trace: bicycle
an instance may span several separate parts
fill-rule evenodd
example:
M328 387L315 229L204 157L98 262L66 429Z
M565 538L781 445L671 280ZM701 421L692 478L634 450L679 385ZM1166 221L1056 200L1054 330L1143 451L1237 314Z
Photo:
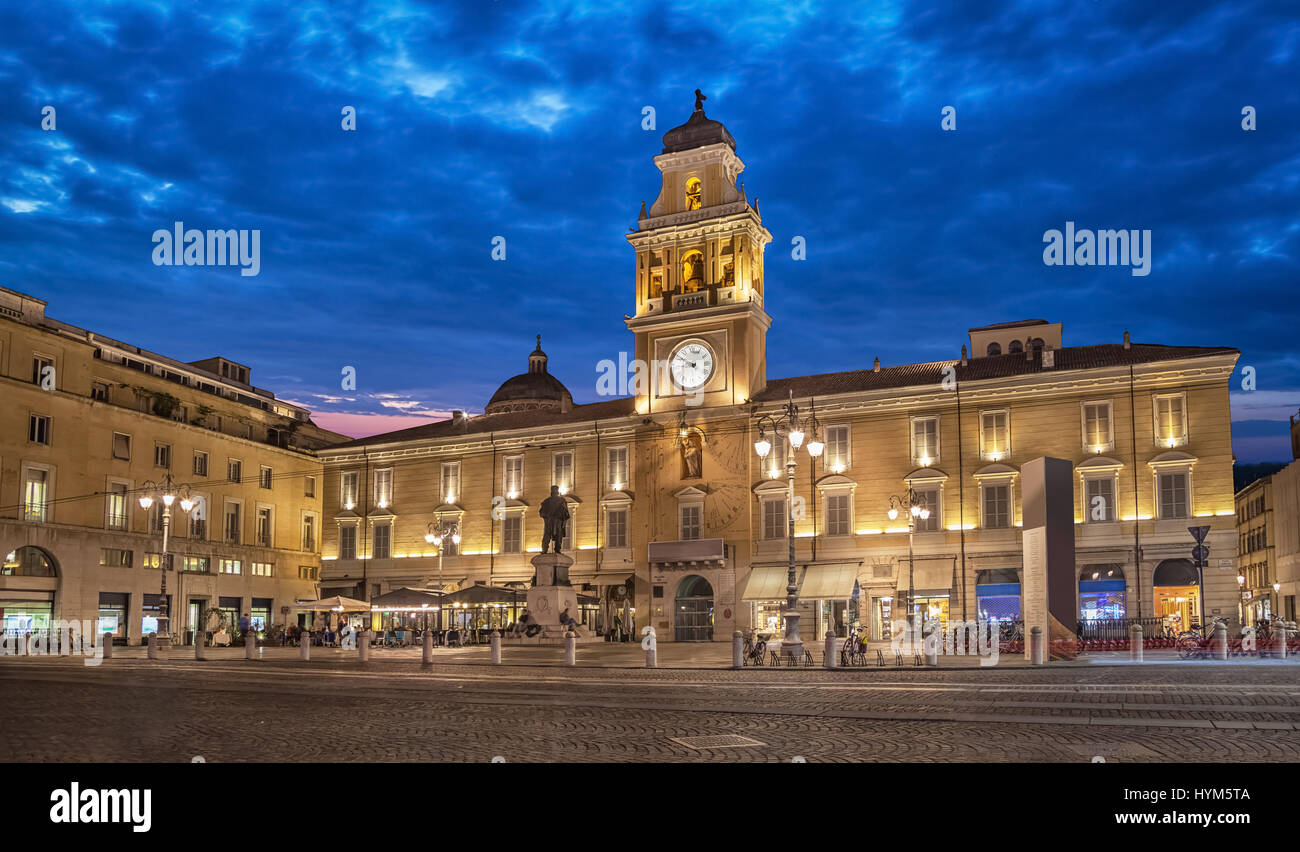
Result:
M1216 618L1213 625L1208 626L1208 636L1206 628L1198 627L1178 633L1174 642L1180 659L1204 659L1212 653L1211 643L1215 626L1227 623L1223 618Z
M865 665L866 652L868 648L868 640L865 629L857 625L853 625L840 650L840 664L842 668L854 665Z
M743 650L745 665L764 666L764 656L771 634L755 634L754 638L746 636Z

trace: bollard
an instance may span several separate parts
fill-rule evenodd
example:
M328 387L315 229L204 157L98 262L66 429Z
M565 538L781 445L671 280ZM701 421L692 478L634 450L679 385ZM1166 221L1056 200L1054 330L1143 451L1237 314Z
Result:
M431 665L433 658L433 635L431 630L426 629L423 634L422 645L422 661L424 665Z
M305 662L310 660L311 646L311 637L309 631L303 630L300 634L299 640L300 646L300 660Z
M836 638L834 632L829 630L825 633L824 642L824 667L828 669L832 669L836 667L837 659L835 644Z
M571 631L566 631L564 635L565 651L565 666L576 666L576 634Z
M1274 628L1276 635L1274 646L1276 656L1284 660L1287 655L1287 645L1288 629L1285 622L1277 621Z
M107 660L112 658L113 652L113 633L104 632L100 634L101 638L102 652L102 659Z
M735 631L733 634L733 657L732 668L742 668L744 664L743 649L743 635L741 631Z
M151 634L148 640L147 651L148 660L160 660L156 634Z
M194 648L196 661L203 661L207 659L205 651L204 640L205 636L203 631L196 630L194 633Z
M368 662L370 654L370 650L369 635L368 631L361 631L359 636L357 645L359 654L359 661L363 663Z
M935 630L923 640L923 647L926 665L933 667L937 667L938 663L938 652L940 644L939 637L939 633Z
M653 626L648 626L642 629L642 646L646 654L646 660L645 667L650 668L657 667L657 642L655 630Z
M1043 630L1041 626L1036 625L1031 628L1029 637L1030 659L1031 665L1043 665L1044 661L1044 643Z
M499 632L495 630L490 635L491 664L498 665L501 663L501 636Z
M251 630L245 633L245 654L246 660L252 660L257 659L257 648L255 632Z
M1130 661L1140 663L1144 661L1144 639L1142 626L1138 622L1130 625L1129 632L1130 654Z
M1214 624L1211 647L1213 654L1217 659L1226 661L1228 658L1228 651L1229 645L1227 627L1223 621L1219 621Z

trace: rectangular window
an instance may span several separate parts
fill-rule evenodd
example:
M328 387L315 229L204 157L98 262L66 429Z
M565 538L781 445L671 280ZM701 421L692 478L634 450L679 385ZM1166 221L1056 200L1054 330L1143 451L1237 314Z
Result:
M237 544L241 541L240 503L226 502L224 509L224 534L226 542Z
M1005 410L980 412L980 442L982 458L996 462L1010 457L1009 422L1009 412Z
M387 559L391 557L391 525L386 523L374 524L373 531L373 557L376 559Z
M208 557L194 556L184 556L182 564L182 570L186 572L197 573L209 573L210 569L210 561Z
M1088 523L1098 523L1111 522L1115 520L1115 478L1107 477L1103 478L1085 480L1085 493L1084 520Z
M113 459L130 460L131 456L131 437L125 434L113 432L112 455Z
M268 490L272 489L273 475L273 468L264 465L259 467L259 488Z
M460 462L443 462L441 466L441 493L444 504L457 504L460 497Z
M627 524L628 512L625 508L607 511L607 537L606 544L608 548L615 549L628 548Z
M569 452L554 453L553 460L553 475L552 484L558 486L561 494L566 494L573 489L573 454Z
M258 507L257 512L257 544L263 547L271 547L273 530L272 509L268 507Z
M42 385L44 380L48 381L49 387L53 388L55 379L54 367L54 363L53 359L43 356L37 356L33 357L33 363L32 380L33 384Z
M1160 518L1185 518L1189 516L1188 479L1188 473L1184 471L1175 473L1161 473L1158 477Z
M253 576L272 577L273 573L273 564L268 562L252 562L250 565L250 574Z
M316 495L316 477L312 475L305 476L304 485L304 497L314 498Z
M133 551L125 549L103 548L100 554L100 565L114 567L131 567L133 564Z
M522 515L512 514L504 517L502 532L502 553L522 553Z
M762 501L762 533L765 540L785 539L787 536L786 532L787 514L786 501L782 499L772 499Z
M127 484L112 482L108 484L106 500L106 528L112 530L126 530L128 525Z
M352 560L356 559L357 545L357 526L350 524L340 526L340 530L339 559Z
M314 580L318 579L318 570L316 566L298 566L298 573L299 579L310 580Z
M160 501L156 501L146 510L148 527L151 532L160 533L163 531L163 505Z
M28 438L29 442L46 445L50 444L50 418L46 416L35 414L29 414L29 433Z
M914 464L921 466L928 466L937 462L939 458L939 422L937 417L918 417L912 419L912 459Z
M316 546L315 525L315 516L308 515L303 517L302 536L302 550L307 551L314 551Z
M786 476L785 461L787 445L785 440L778 436L770 437L772 446L768 455L763 461L761 467L767 477L774 480Z
M923 509L928 510L928 517L916 516L914 529L919 532L930 531L937 531L941 529L940 506L940 495L938 489L929 489L923 490L917 489L916 493L923 501Z
M1006 484L986 485L982 487L983 503L983 527L990 529L1008 528L1010 524L1010 485Z
M159 569L163 561L163 557L161 553L155 552L145 552L142 562L142 567L148 569Z
M197 540L205 540L207 536L207 530L206 523L208 511L208 502L206 496L194 496L194 507L190 513L190 537Z
M226 574L238 575L242 574L242 563L239 559L218 559L219 573Z
M1084 402L1082 408L1083 434L1084 450L1096 453L1112 449L1114 444L1110 402L1106 401Z
M193 455L193 474L199 476L207 476L208 470L208 453L200 451L195 451Z
M680 507L680 540L698 540L701 535L701 529L702 505L688 505Z
M607 450L606 481L607 490L614 491L623 491L630 488L628 463L628 447L612 447Z
M826 497L826 535L831 536L846 536L851 534L851 496L846 494L837 494Z
M381 508L387 508L393 501L393 470L389 468L375 470L373 482L373 497L375 505Z
M850 428L847 424L827 426L825 432L825 468L835 473L840 473L850 468Z
M1156 437L1157 446L1173 447L1185 444L1187 440L1187 426L1184 394L1158 395L1154 397Z
M110 392L108 383L98 382L92 382L91 389L91 399L95 401L104 402L109 402L109 396Z
M48 484L49 476L48 471L42 469L28 468L26 474L24 489L24 520L32 522L44 523L48 517Z
M171 464L171 445L162 443L155 443L155 451L154 466L164 468L170 468Z
M341 486L340 495L341 505L346 509L351 509L356 506L358 497L358 473L354 471L343 473L341 477Z
M523 494L524 478L523 456L514 456L503 459L503 484L505 495L508 499L517 499Z
M237 459L228 459L228 469L227 478L230 483L242 483L242 461Z

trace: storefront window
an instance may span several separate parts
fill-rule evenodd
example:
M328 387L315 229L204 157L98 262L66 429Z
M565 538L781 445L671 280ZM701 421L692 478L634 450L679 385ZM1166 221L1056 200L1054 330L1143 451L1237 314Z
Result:
M872 621L870 635L873 640L886 641L892 640L893 628L893 598L888 596L876 598L872 610Z
M759 601L752 604L751 624L758 633L769 634L775 637L781 635L782 629L782 615L785 603L784 601Z
M99 597L97 630L101 633L109 633L118 638L125 636L127 617L127 609L128 595L124 593L108 593L100 592Z
M925 596L919 595L913 601L912 612L913 618L919 615L924 632L930 632L932 624L937 623L938 629L942 632L946 631L949 615L949 596L945 594Z
M4 632L8 634L20 634L49 630L53 603L42 601L12 601L0 600L0 613L3 617Z
M1079 585L1080 607L1080 616L1081 620L1122 619L1126 618L1125 595L1125 580L1082 580Z

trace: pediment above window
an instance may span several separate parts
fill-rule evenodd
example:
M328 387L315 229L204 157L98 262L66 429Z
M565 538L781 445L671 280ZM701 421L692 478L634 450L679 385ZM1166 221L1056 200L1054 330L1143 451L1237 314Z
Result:
M974 472L973 476L978 480L987 480L994 481L1005 480L1009 481L1015 478L1019 472L1017 468L1003 463L994 463L985 466Z
M922 467L914 470L904 477L904 481L910 486L938 485L944 482L949 478L948 474L940 469L932 467Z
M436 515L455 515L463 514L464 508L458 504L452 503L445 503L440 505L434 510Z
M609 504L630 504L633 499L631 493L624 491L612 491L606 493L601 499L602 503Z
M1178 450L1170 450L1155 457L1148 461L1148 465L1155 469L1191 467L1198 459L1189 453Z
M766 480L756 485L752 490L754 494L762 496L786 496L788 489L788 484L783 480Z
M828 492L851 492L855 489L857 484L854 480L839 474L830 474L817 481L816 485L818 489ZM783 485L781 489L784 492L787 488Z
M345 522L354 522L360 519L360 515L355 511L348 509L344 509L333 516L336 521Z
M372 520L384 520L396 517L392 511L390 506L386 507L377 507L369 512L367 517Z
M706 492L699 488L694 486L687 486L674 493L673 496L681 502L687 503L702 502L706 496Z
M1123 467L1123 463L1113 458L1099 455L1092 457L1077 465L1076 469L1080 475L1111 473L1118 471Z

